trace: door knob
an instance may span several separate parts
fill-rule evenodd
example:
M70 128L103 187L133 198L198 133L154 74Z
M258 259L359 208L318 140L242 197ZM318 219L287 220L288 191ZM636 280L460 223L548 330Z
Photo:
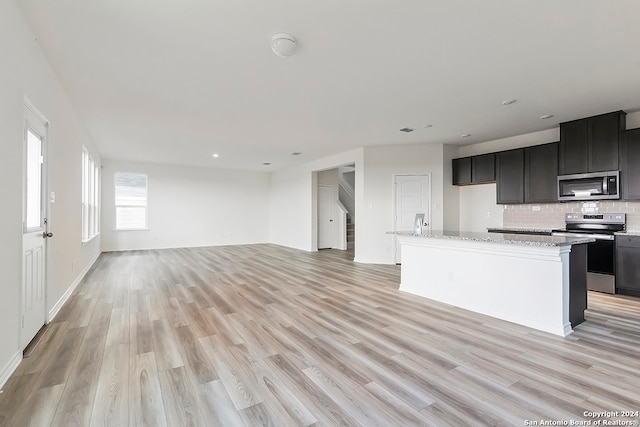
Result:
M53 233L51 232L43 232L42 235L42 237L46 239L47 238L53 237Z
M333 222L333 219L328 220L331 222Z

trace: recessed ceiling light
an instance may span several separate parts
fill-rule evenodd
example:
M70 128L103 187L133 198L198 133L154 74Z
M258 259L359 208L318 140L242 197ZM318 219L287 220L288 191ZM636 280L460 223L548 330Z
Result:
M213 156L213 158L218 158L219 156L219 154L218 153L214 153Z
M272 164L269 162L264 162L263 164L264 166L268 166Z
M513 104L517 102L517 100L513 99L508 99L510 100L506 100L502 101L502 105L509 105Z
M553 117L555 116L551 114L548 114L540 116L540 119L548 119Z
M461 136L462 138L466 138L471 136L471 134L467 134L469 133L465 134L462 134Z
M431 124L426 124L421 126L423 127L421 128L430 128L434 126Z
M414 129L406 127L399 130L402 132L409 133L413 131L414 131Z
M291 155L294 156L298 156L302 154L301 152L292 152Z

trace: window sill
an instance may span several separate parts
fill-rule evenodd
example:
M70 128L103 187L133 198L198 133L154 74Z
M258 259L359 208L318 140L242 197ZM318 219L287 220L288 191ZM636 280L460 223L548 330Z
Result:
M89 243L95 239L99 236L100 236L100 233L98 233L94 235L87 239L84 239L83 238L82 243L83 246Z

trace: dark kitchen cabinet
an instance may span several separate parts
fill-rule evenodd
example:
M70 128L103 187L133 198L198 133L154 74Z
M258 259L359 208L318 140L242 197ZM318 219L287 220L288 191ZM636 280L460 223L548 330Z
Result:
M572 328L585 321L584 313L587 307L587 272L588 258L587 256L588 248L587 244L580 244L576 245L572 245L569 257L569 318Z
M620 169L620 178L622 186L622 198L626 200L640 200L640 128L622 132L621 136Z
M495 182L495 153L490 153L476 156L454 159L452 161L452 168L453 174L452 181L453 185L464 185L488 183Z
M472 183L486 183L495 182L495 153L480 155L471 157L472 163Z
M525 148L524 157L524 203L548 203L557 201L558 150L558 143L553 143L535 146Z
M559 164L559 174L563 175L581 173L587 172L588 166L588 136L589 132L588 119L582 119L574 121L560 124Z
M616 237L616 266L615 279L616 293L629 295L640 296L640 236L620 235Z
M472 180L472 174L471 170L472 166L471 157L452 159L452 171L453 175L452 180L453 185L467 185L471 184Z
M610 171L619 169L619 146L620 134L626 127L626 113L620 111L590 118L590 123L589 166L588 172Z
M496 171L497 193L497 204L511 204L524 203L524 149L517 149L496 153Z
M625 129L626 115L623 111L618 111L601 115L573 121L560 124L559 165L559 174L562 175L615 170L619 170L619 150L620 132Z

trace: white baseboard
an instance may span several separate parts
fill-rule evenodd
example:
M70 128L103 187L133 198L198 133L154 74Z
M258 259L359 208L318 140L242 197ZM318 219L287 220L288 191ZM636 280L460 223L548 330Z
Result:
M3 388L7 381L10 377L15 371L21 362L22 360L22 352L18 351L20 352L15 353L15 354L7 364L0 371L0 390Z
M47 323L50 323L55 317L58 313L62 307L68 300L91 268L95 263L99 257L101 253L99 252L94 258L76 278L67 290L50 310L48 314Z
M383 260L379 259L368 259L356 256L353 261L356 263L365 264L370 264L391 265L395 265L395 262L393 262L387 259Z

